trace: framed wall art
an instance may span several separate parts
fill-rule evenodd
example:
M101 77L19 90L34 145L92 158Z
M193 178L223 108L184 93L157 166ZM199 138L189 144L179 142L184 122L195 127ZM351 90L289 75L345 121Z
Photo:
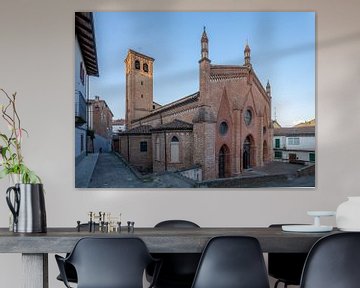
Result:
M315 187L316 138L315 99L315 12L75 12L75 188L208 188Z

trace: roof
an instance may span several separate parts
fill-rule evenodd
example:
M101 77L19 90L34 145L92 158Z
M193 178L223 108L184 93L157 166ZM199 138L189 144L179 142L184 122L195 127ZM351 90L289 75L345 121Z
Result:
M125 125L125 119L115 119L112 121L112 125Z
M277 120L273 120L272 123L273 123L273 127L276 128L281 128L281 126Z
M95 105L95 109L96 108L96 104L98 103L102 103L103 106L101 107L106 107L113 117L114 115L111 110L109 106L107 104L105 100L98 98L96 99L90 99L86 102L91 105Z
M316 124L316 123L315 119L311 119L313 120L305 121L294 126L297 127L311 126L315 126Z
M302 127L290 127L274 128L274 136L315 136L315 126L306 126Z
M186 105L186 104L197 101L199 97L200 93L198 92L192 94L182 98L170 103L157 108L154 110L148 115L141 118L136 119L131 122L137 122L143 119L145 119L152 116L180 106Z
M118 134L123 135L136 135L151 134L151 130L152 126L150 125L141 125L128 130Z
M83 58L86 69L88 75L95 76L99 76L99 72L97 59L96 44L93 19L93 15L92 12L75 12L75 30Z
M129 48L128 53L134 54L141 57L142 58L143 58L147 59L151 61L155 61L155 59L151 57L136 51L131 49L130 50Z
M163 124L160 125L150 130L153 131L157 131L176 130L193 130L193 124L176 119L171 122Z

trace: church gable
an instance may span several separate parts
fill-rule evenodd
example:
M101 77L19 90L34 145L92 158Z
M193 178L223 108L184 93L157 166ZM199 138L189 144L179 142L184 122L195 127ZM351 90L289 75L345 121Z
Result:
M258 111L260 111L258 106L261 104L256 101L255 100L254 95L252 91L252 88L250 88L244 99L244 101L242 107L243 109L247 109L247 108L251 107L254 113L258 116Z
M228 124L232 124L233 121L232 120L231 114L232 109L230 107L230 103L227 94L226 88L223 89L223 90L217 116L217 122L226 120L224 121L231 122Z

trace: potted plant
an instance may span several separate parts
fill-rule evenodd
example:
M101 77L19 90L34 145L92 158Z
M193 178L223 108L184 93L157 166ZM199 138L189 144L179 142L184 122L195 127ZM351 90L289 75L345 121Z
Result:
M22 142L24 135L28 136L28 132L22 127L20 118L16 108L16 93L10 95L4 90L0 88L0 91L5 98L4 104L0 104L1 114L3 120L8 127L7 133L0 131L0 179L9 176L12 180L14 186L8 188L6 194L6 199L9 207L13 215L13 232L46 232L46 220L45 203L42 183L40 177L37 175L25 165L21 149Z
M0 171L0 179L9 175L15 183L41 183L41 179L31 170L25 165L21 150L22 139L24 135L28 136L28 132L23 128L21 126L21 122L16 107L16 92L10 96L7 92L0 88L1 92L6 96L7 102L6 104L0 104L1 112L2 117L9 129L8 134L0 132L0 139L2 143L0 143L0 164L2 169Z

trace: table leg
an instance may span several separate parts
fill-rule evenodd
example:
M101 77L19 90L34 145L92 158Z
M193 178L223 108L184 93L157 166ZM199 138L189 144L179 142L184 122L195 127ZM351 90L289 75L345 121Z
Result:
M22 253L22 262L23 284L23 288L48 288L48 254L38 254Z

